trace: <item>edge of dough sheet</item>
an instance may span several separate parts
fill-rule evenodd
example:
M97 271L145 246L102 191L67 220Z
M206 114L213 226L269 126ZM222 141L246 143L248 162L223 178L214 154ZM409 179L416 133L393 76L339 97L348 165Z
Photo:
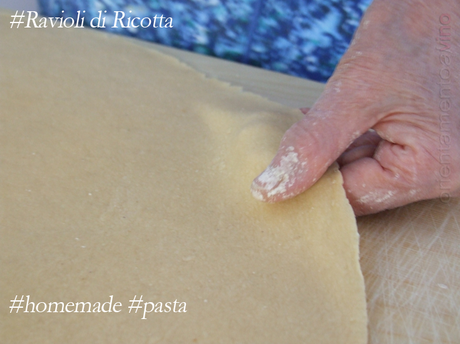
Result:
M93 34L108 40L118 40L122 42L128 43L134 47L148 51L152 54L167 56L170 60L184 68L199 74L204 79L210 82L214 83L215 87L228 87L238 92L247 97L252 97L271 104L284 112L290 112L293 118L301 118L301 113L296 110L290 110L284 106L269 100L259 95L244 91L241 87L235 86L223 81L208 77L202 73L197 71L185 63L172 56L156 51L152 48L148 48L146 42L141 42L131 38L126 37L103 32L98 32L86 29L77 29L81 31L92 31ZM249 153L247 159L261 159L255 165L254 170L243 171L244 176L244 180L250 180L264 165L268 156L259 157L260 152L258 147L248 147ZM243 128L242 132L231 143L237 146L247 144L246 136L259 135L259 133L251 131L251 117L248 121L248 128ZM343 180L337 165L334 164L328 171L326 176L320 179L327 178L333 183L343 184ZM359 236L353 211L345 195L345 190L341 187L342 201L347 203L348 211L348 217L354 221L356 236L356 241L359 242ZM0 8L0 24L4 26L7 21L9 27L10 12ZM364 292L364 279L359 264L359 250L355 255L354 259L358 269L361 273L359 277L362 288ZM232 156L226 158L231 163L242 163ZM211 115L204 115L204 119L211 122L214 120ZM366 337L365 341L356 344L362 344L367 342L367 326L366 325L365 334L359 338ZM249 190L250 184L246 184L247 192L250 198L251 196ZM0 35L0 55L1 53L1 41L2 39ZM225 125L226 123L212 124L215 125ZM293 202L302 202L297 199ZM265 133L260 134L262 138ZM2 73L1 66L0 67L0 73ZM273 150L272 145L269 149ZM366 313L366 322L368 320Z

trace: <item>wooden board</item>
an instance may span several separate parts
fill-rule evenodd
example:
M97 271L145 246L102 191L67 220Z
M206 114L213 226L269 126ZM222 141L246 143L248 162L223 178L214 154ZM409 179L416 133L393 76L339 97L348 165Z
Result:
M405 207L357 219L360 236L361 263L366 285L369 319L369 343L415 343L419 344L432 343L460 343L460 200L451 198L448 203L437 200L420 202ZM292 107L300 107L311 106L324 88L322 84L238 64L160 46L149 44L147 45L175 56L193 67L209 76L240 86L247 90Z

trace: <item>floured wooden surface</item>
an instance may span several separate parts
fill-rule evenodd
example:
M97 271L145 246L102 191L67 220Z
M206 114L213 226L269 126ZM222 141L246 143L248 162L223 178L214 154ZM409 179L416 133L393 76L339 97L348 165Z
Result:
M2 15L0 23L0 119L2 123L0 176L2 220L0 250L0 317L2 342L41 343L83 342L120 343L158 342L163 343L366 343L367 337L364 286L358 260L358 238L354 216L344 194L340 173L334 167L308 193L282 204L264 204L253 199L249 191L250 182L270 161L285 130L301 116L300 112L265 100L214 80L210 80L172 59L135 45L120 38L83 30L37 30L9 29L8 15ZM114 303L121 302L117 312L10 313L11 299L30 294L30 302L107 302L112 294ZM144 302L186 302L186 312L154 312L145 314L129 312L130 300L141 295Z
M453 199L446 205L439 200L422 202L379 214L358 219L361 237L361 264L365 278L369 313L371 343L460 343L460 201Z

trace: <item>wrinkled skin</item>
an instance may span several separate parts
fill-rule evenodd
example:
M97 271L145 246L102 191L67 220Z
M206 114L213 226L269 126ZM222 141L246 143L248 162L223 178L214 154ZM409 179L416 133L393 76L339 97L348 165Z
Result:
M445 201L460 195L460 1L426 1L375 0L366 13L350 47L340 62L321 96L311 109L301 109L305 114L304 118L289 129L284 136L276 156L267 170L254 180L251 189L258 199L269 202L278 202L295 196L312 186L335 160L339 163L347 196L357 216L381 211L425 199L440 198Z

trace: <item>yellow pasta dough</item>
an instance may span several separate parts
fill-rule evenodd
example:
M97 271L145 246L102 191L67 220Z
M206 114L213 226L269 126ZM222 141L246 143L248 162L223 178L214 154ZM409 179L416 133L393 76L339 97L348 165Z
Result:
M357 230L354 215L344 193L340 172L333 166L320 181L300 197L278 204L266 204L253 199L249 189L252 179L264 169L274 155L284 131L301 117L301 113L202 75L174 59L120 37L84 29L9 29L9 13L0 15L0 155L1 220L0 235L1 343L344 343L357 344L367 342L367 321L364 286L359 264ZM89 302L91 311L76 312L74 307L51 313L50 302ZM29 295L29 311L9 309L13 298ZM142 308L129 310L130 300L143 296ZM39 307L34 313L30 301Z

